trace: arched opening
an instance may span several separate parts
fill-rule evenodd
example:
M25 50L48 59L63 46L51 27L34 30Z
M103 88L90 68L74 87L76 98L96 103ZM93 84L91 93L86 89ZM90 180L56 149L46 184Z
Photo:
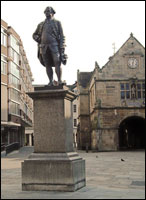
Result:
M119 148L120 150L129 149L133 150L136 149L144 149L145 147L145 134L146 129L145 124L145 119L141 117L135 116L131 116L133 117L129 117L122 121L119 127Z

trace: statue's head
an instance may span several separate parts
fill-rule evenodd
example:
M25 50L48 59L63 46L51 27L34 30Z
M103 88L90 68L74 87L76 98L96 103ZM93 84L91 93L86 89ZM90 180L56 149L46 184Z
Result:
M54 15L56 13L54 9L51 7L46 7L45 11L44 12L47 18L48 17L51 15Z

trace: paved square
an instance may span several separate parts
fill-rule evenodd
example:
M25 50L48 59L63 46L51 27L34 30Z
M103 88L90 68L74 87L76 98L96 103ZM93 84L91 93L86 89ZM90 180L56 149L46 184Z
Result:
M1 198L4 199L145 199L145 151L109 152L95 152L97 153L90 152L86 153L82 151L78 151L79 155L86 160L86 187L83 188L75 192L60 192L38 191L22 191L21 186L21 162L28 157L29 153L33 152L33 147L22 147L19 151L15 151L7 155L6 157L4 153L1 154Z

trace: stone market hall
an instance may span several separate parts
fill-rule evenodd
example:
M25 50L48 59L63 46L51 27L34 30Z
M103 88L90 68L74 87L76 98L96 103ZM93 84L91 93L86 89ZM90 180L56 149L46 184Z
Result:
M77 84L79 96L79 109L77 139L78 149L91 149L97 151L112 151L130 149L143 149L145 146L145 75L145 49L141 43L131 33L130 37L114 55L110 57L107 63L101 68L95 61L95 69L91 72L78 72L77 77Z

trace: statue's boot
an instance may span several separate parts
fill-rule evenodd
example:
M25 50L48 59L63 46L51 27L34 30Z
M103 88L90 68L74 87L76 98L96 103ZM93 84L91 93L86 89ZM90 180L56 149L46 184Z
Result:
M48 86L54 86L53 82L51 82L53 81L49 82Z
M62 81L58 81L58 85L63 85L64 83Z

